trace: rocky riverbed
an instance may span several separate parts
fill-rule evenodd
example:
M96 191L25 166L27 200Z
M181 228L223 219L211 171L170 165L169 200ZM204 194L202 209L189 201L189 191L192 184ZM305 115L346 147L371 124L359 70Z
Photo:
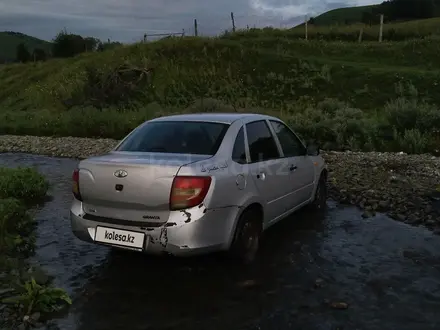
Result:
M440 234L440 158L429 155L408 155L401 153L385 153L371 152L367 153L349 152L323 152L330 173L329 180L329 188L330 196L340 202L356 205L364 210L364 217L371 217L377 212L385 213L397 220L414 225L423 225ZM118 141L109 139L100 139L65 137L61 138L24 136L14 136L2 135L0 139L0 152L21 152L61 157L78 158L84 158L94 155L105 153L114 147Z

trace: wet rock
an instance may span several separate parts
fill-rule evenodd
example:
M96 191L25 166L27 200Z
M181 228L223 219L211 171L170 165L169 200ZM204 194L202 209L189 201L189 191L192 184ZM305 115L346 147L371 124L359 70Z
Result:
M316 279L314 284L315 288L319 288L323 286L324 282L322 279Z
M388 209L390 204L388 201L380 201L378 204L378 209L383 211Z
M35 282L40 285L44 285L48 284L51 279L51 278L42 268L37 266L34 266L21 276L24 281L32 280L30 279L34 278Z
M404 222L406 220L406 216L402 214L397 214L397 220Z
M417 217L419 216L417 216L413 214L414 215L410 215L406 220L406 224L407 223L412 225L421 223L420 219Z
M363 218L368 219L366 218L371 218L373 215L373 213L369 211L365 211L362 215Z
M348 308L348 304L344 302L334 302L330 303L331 308L336 309L344 310Z
M41 314L38 312L34 312L36 313L33 313L30 317L33 322L36 322L40 320Z
M238 286L245 288L249 288L253 287L257 285L257 282L254 280L247 280L238 284L240 285Z
M0 298L4 298L8 296L10 296L10 294L15 290L11 288L6 288L4 289L0 289Z

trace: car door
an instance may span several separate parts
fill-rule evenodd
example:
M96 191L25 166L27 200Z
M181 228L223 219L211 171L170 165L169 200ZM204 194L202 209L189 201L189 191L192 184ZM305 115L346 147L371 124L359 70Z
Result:
M247 140L247 145L249 157L248 163L249 167L249 173L260 195L265 202L265 221L269 223L275 220L287 211L289 206L288 199L289 189L286 188L284 176L277 175L281 166L285 165L282 160L280 150L266 120L259 120L248 123L245 125Z
M310 199L313 192L315 176L315 171L313 161L307 154L307 149L301 141L291 129L281 121L270 120L270 124L281 147L282 151L282 155L287 162L289 170L286 176L286 184L289 185L292 193L289 200L291 209L296 208Z

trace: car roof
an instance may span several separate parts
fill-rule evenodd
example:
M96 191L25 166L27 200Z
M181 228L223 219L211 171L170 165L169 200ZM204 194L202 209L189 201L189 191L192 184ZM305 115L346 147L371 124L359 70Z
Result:
M253 113L194 113L190 114L182 114L166 116L156 118L150 121L191 121L214 122L220 123L231 124L237 120L246 119L262 120L265 119L279 119L271 116Z

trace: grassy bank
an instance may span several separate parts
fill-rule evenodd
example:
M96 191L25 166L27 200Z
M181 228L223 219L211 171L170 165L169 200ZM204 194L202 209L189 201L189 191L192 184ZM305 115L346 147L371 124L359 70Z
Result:
M0 67L0 134L17 134L121 138L143 120L173 112L224 111L248 111L268 113L282 117L300 132L305 139L315 139L331 148L353 148L365 150L402 150L410 152L434 151L439 144L436 128L440 127L436 104L440 104L439 38L435 37L411 41L379 43L362 43L293 40L289 31L266 29L238 33L217 38L182 38L122 47L101 53L84 54L74 58L27 65L17 64Z
M33 254L35 246L35 224L31 215L27 209L45 196L48 189L48 184L42 175L30 168L11 169L7 168L0 168L0 308L0 328L16 329L21 323L25 326L40 321L41 313L48 313L60 307L60 301L71 302L63 290L51 287L49 282L49 278L39 267L27 263L26 258Z

